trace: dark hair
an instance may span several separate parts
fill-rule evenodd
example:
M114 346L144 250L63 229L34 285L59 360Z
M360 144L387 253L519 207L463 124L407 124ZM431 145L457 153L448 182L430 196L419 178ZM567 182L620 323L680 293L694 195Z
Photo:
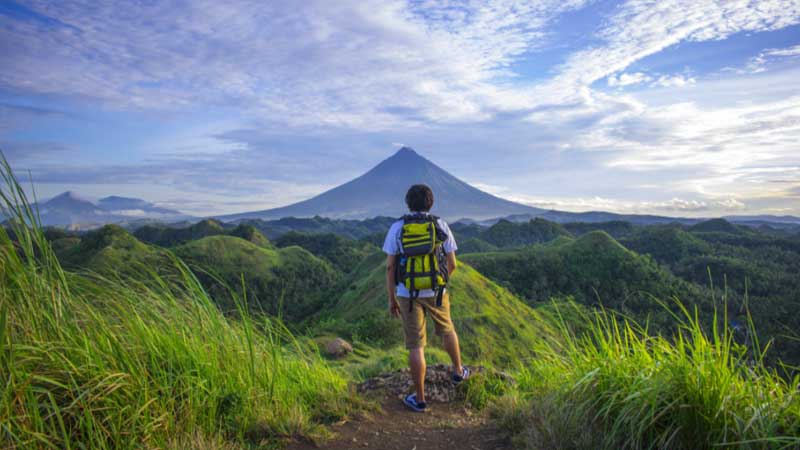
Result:
M412 186L411 186L407 192L405 199L407 205L410 211L415 212L429 212L434 203L434 198L433 193L430 187L424 184L417 184Z

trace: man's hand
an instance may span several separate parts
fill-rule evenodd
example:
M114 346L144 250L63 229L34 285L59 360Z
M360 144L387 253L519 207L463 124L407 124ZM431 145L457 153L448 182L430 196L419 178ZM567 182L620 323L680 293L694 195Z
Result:
M387 255L386 268L387 268L386 277L386 285L389 301L388 306L390 315L396 318L400 318L400 310L396 295L396 281L395 272L397 255Z
M400 318L401 315L400 310L400 306L395 297L390 297L389 302L389 312L392 317L396 318Z

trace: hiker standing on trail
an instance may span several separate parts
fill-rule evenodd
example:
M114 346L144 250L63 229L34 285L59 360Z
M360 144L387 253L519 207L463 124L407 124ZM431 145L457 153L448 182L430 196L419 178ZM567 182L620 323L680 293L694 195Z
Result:
M445 288L450 276L456 269L456 243L447 223L429 213L434 203L433 191L427 185L419 184L410 187L405 198L410 213L393 224L388 231L382 250L387 254L387 272L386 277L389 302L389 311L392 316L402 318L406 347L409 352L409 365L416 392L406 396L403 401L410 409L423 413L427 408L424 385L426 368L424 352L426 341L425 315L429 316L434 321L436 334L442 338L444 347L453 363L452 382L457 385L469 376L469 369L462 366L458 338L450 316L449 295Z

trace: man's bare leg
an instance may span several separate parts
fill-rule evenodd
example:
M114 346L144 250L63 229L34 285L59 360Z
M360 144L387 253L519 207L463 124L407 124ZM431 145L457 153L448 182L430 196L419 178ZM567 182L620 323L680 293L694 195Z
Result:
M450 357L453 365L454 374L461 376L462 372L462 366L458 336L455 331L453 331L442 335L443 344L444 348Z
M424 387L426 369L426 365L424 353L424 347L409 350L409 363L412 377L416 390L416 396L417 402L426 402L425 396Z

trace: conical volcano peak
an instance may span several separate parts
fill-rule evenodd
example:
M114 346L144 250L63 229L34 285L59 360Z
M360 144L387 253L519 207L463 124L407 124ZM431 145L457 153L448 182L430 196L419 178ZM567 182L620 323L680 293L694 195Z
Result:
M462 217L485 219L515 214L536 214L542 210L499 198L473 187L452 175L408 146L404 146L359 177L307 200L283 207L269 210L222 216L223 221L254 218L269 219L288 217L309 217L318 216L347 219L359 219L381 216L399 217L407 211L404 198L409 186L422 183L431 187L436 199L432 212L440 217L453 220Z
M404 146L398 150L389 158L385 161L391 161L395 163L399 162L403 162L407 164L415 162L418 163L428 160L416 151L412 147Z

